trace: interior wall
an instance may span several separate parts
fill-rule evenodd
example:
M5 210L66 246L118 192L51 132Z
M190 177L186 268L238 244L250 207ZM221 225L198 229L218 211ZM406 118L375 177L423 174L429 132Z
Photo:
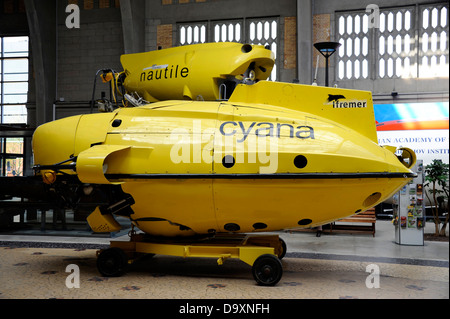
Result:
M82 106L92 98L93 86L96 72L100 69L112 68L117 71L121 71L120 57L124 52L124 41L120 6L110 2L108 7L101 8L96 6L89 8L80 5L80 28L68 28L65 23L69 14L65 12L67 0L58 0L57 49L58 55L57 70L57 93L56 100L59 104L57 108L57 117L82 111L78 106ZM99 79L97 84L97 99L100 95L100 92L109 89L106 85L101 86Z

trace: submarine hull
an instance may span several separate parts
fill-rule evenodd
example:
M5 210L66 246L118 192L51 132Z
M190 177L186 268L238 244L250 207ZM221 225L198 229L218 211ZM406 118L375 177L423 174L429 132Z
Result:
M399 185L406 182L408 178L397 178L379 177L359 178L327 177L323 176L319 178L297 178L219 179L167 179L142 182L128 182L122 186L125 192L133 195L136 203L133 207L134 214L130 216L136 226L144 232L157 236L188 236L200 234L227 232L243 232L276 231L282 229L312 227L329 223L367 209L392 196L397 190Z
M57 163L72 161L72 170L65 167L59 170L67 174L76 175L82 185L108 185L121 189L122 195L108 207L98 207L88 221L95 231L117 231L119 226L114 223L114 214L130 217L131 222L144 232L152 235L169 237L230 232L272 231L300 227L312 227L328 223L368 209L387 199L412 179L414 175L409 169L415 162L414 152L406 149L401 150L401 155L395 153L395 148L378 146L370 92L266 82L262 82L248 86L238 86L229 101L206 102L202 101L164 101L133 108L123 108L111 113L76 116L44 124L36 130L33 140L35 162L44 176ZM330 101L330 97L345 98L346 102ZM65 178L57 174L56 178Z

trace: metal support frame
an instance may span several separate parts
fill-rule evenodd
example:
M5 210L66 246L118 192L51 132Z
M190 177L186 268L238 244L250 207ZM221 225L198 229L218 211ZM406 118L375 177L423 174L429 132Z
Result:
M116 247L121 248L128 256L133 258L136 253L165 255L182 257L186 258L191 257L217 258L218 265L222 265L225 260L229 258L234 258L239 259L251 266L258 257L265 254L276 255L282 249L278 235L242 235L227 236L191 243L178 243L162 242L162 243L142 241L142 237L138 235L131 237L131 241L111 241L110 247ZM129 261L131 264L134 260L130 258Z
M157 254L189 258L217 258L218 265L222 265L226 259L231 258L239 259L252 267L252 274L258 285L267 286L275 286L281 278L283 273L281 261L286 251L286 244L276 235L261 235L221 234L213 237L194 240L182 242L168 239L164 240L158 239L146 239L144 234L136 235L132 229L130 236L131 241L112 241L108 249L97 251L97 266L101 274L105 276L120 276L125 272L127 265L134 262L144 255L152 255Z

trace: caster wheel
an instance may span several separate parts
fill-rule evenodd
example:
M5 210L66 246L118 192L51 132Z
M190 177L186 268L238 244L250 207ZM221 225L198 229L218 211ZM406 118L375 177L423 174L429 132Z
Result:
M128 258L124 251L117 247L113 247L102 251L99 255L97 259L97 266L98 270L102 276L107 277L117 277L122 275L125 273L128 262Z
M277 284L280 280L282 276L283 271L281 262L277 256L268 254L264 254L257 258L252 267L252 273L254 278L258 285L265 286L273 286Z
M284 240L280 238L279 239L279 240L281 244L281 249L278 253L278 255L277 253L279 259L281 260L285 257L287 249L287 246Z

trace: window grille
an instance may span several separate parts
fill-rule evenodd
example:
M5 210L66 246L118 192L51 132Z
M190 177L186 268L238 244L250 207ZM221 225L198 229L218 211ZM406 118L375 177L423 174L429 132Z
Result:
M339 58L337 74L339 79L353 79L368 78L369 74L369 65L368 61L369 57L369 23L367 14L363 13L350 13L341 15L338 19L338 25L337 27L340 46L338 53Z
M213 42L243 42L244 38L243 33L243 20L230 20L228 21L216 21L212 22L213 34Z
M211 42L234 42L256 44L268 46L274 54L276 61L272 72L268 80L276 81L277 75L278 38L278 18L269 17L271 18L240 19L226 20L219 20L204 22L180 23L177 25L178 33L178 45L184 45Z
M448 78L449 55L448 42L448 3L380 9L379 28L369 27L369 15L364 11L342 12L336 13L336 36L341 45L337 53L336 79L341 80L399 78L413 78L418 77L422 78L439 76Z
M178 25L179 45L187 45L192 44L203 43L207 42L207 22L197 22L199 23L180 24Z
M419 76L424 78L431 77L449 77L449 50L448 45L449 41L448 4L442 4L433 6L427 5L420 6L420 34L421 42L419 46L419 59L420 65L419 72Z
M246 35L247 43L268 46L274 54L276 62L274 66L271 74L268 80L275 81L277 80L277 58L278 54L277 50L278 46L277 44L278 40L278 19L274 18L267 18L263 19L262 18L258 19L250 19L246 20L248 30Z
M21 37L0 37L0 123L27 123L27 112L25 104L27 102L28 84L28 45L29 40L27 36Z
M6 137L0 137L0 176L23 176L24 152L24 138Z
M378 78L408 78L417 76L416 69L414 66L417 62L416 54L415 33L415 10L413 6L408 8L392 9L380 11L380 22L379 29L375 29L378 42L374 44L377 49L376 54L376 70Z
M0 124L8 124L27 123L27 110L25 105L27 101L28 87L28 71L29 40L28 36L23 36L19 37L0 37ZM24 151L24 138L1 137L0 140L0 176L16 176L23 175Z

